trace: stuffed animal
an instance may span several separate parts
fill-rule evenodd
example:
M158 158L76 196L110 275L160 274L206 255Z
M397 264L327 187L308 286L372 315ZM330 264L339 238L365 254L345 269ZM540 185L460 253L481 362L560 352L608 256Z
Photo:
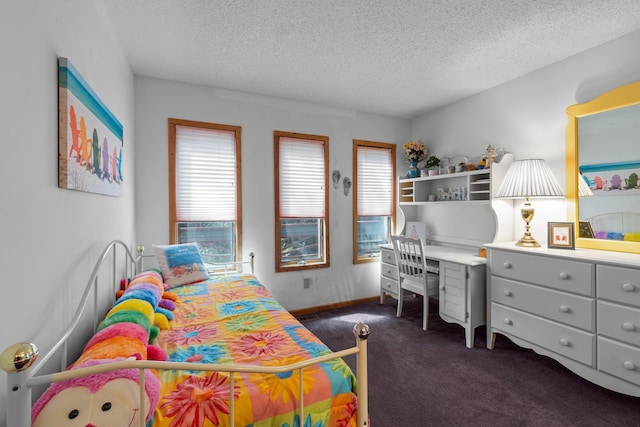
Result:
M145 400L140 405L139 374L137 369L121 369L58 382L51 385L32 407L32 427L69 426L138 426L140 416L145 416L145 422L149 422L159 401L160 383L153 371L145 371ZM91 360L77 366L73 369L84 368L122 360L120 358L111 360Z
M44 426L138 426L140 416L144 415L147 423L158 404L160 385L154 370L145 370L145 385L146 397L141 404L139 394L139 373L137 369L122 369L54 383L49 387L32 408L32 425L37 427ZM167 360L166 352L154 345L159 329L168 328L173 315L171 311L175 306L174 295L168 294L168 299L161 305L165 291L161 276L156 272L140 273L130 281L123 280L114 305L97 327L97 332L89 341L79 357L68 369L73 370L127 359L144 360Z

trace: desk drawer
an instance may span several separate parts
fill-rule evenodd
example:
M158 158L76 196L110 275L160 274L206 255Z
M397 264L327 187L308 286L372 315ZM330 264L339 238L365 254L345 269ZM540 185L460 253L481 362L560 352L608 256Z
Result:
M398 274L397 266L383 262L381 264L381 274L386 277L390 279L397 280L397 272Z
M491 250L491 272L492 276L498 276L539 285L567 292L575 293L587 296L594 296L594 264L564 259L547 257L535 254L528 254L497 250Z
M598 303L598 334L607 336L633 345L640 346L640 310L600 301Z
M640 386L640 349L612 341L598 336L598 369L622 379Z
M570 294L532 285L522 283L498 277L491 277L491 300L518 309L591 332L595 332L595 299Z
M394 250L392 249L385 248L381 248L381 261L388 264L393 265L397 265Z
M390 294L392 296L397 299L398 295L398 284L397 280L390 279L386 277L382 276L380 278L380 282L381 292L386 292Z
M595 335L539 317L491 302L491 327L532 343L594 368Z
M597 295L599 299L605 299L631 305L640 306L640 270L634 269L601 265L597 265L596 269L597 279Z

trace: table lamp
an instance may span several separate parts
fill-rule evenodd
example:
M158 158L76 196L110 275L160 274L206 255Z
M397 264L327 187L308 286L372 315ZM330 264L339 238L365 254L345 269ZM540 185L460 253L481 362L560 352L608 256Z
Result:
M521 210L522 217L525 222L525 231L524 235L516 244L517 246L530 247L539 247L540 245L532 236L530 230L530 224L534 215L534 210L529 200L532 197L541 197L550 198L565 197L557 179L546 162L542 159L526 159L515 161L511 164L497 193L495 198L525 198L525 203Z

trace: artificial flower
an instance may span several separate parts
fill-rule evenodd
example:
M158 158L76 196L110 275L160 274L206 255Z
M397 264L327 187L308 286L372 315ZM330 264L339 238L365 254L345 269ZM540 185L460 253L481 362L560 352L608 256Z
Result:
M422 141L409 141L403 145L407 159L408 162L418 162L424 159L426 155L427 151L425 146Z

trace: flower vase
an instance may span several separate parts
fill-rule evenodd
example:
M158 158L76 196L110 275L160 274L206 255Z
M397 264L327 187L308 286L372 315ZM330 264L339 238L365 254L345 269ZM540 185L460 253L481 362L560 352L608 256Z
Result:
M408 173L409 178L416 178L420 176L420 174L419 170L417 166L417 162L410 162L410 165Z

